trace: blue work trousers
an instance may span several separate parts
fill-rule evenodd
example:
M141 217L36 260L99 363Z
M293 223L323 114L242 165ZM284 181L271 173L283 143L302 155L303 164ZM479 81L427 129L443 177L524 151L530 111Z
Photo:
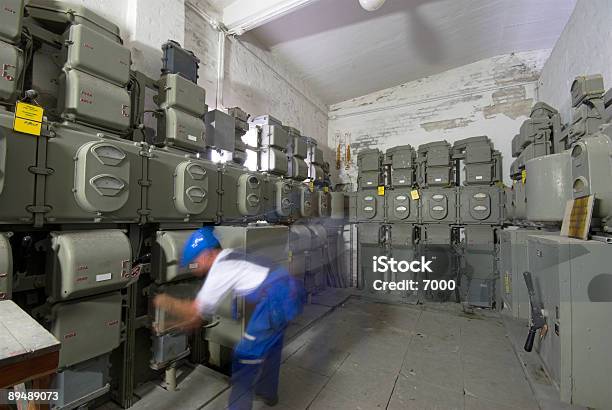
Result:
M251 358L238 354L234 355L232 366L232 376L231 380L232 386L228 407L231 410L250 410L252 407L252 402L255 395L271 400L277 398L278 394L279 375L284 334L284 329L277 341L271 346L264 357L256 359Z

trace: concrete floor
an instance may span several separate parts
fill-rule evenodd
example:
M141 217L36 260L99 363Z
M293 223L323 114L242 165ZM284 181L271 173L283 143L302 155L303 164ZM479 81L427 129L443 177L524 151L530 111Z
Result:
M305 314L288 332L295 337L285 346L277 409L489 409L565 409L548 394L545 405L525 360L516 354L507 327L498 313L489 311L465 314L457 304L433 304L421 306L384 304L340 293L320 297L307 307ZM132 408L174 408L216 410L226 408L229 391L227 381L199 366L183 376L178 392L170 393L157 386L140 391L142 399ZM543 373L534 379L554 394L554 390ZM515 325L519 342L525 326ZM256 401L253 409L268 409L262 402Z

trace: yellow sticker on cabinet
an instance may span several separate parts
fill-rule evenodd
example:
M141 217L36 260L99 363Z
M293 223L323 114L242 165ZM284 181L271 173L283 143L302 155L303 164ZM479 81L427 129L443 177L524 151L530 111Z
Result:
M15 112L15 116L20 118L38 122L42 122L43 118L44 110L43 108L38 106L21 102L17 102Z
M42 122L33 121L26 119L15 117L13 129L18 132L37 136L41 136Z
M309 190L312 192L314 192L314 182L312 181L310 181L309 186Z
M329 191L329 187L325 186L324 188L323 186L323 191L326 193L330 192Z
M417 190L412 190L410 194L411 194L412 201L413 200L418 200L420 197L419 191Z
M521 175L521 179L523 184L525 184L526 180L526 170L522 170Z
M384 196L385 194L385 187L383 186L378 186L378 195L380 196Z

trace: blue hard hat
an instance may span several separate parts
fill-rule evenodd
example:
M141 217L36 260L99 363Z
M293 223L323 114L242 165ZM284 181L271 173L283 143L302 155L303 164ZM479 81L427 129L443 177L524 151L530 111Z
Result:
M197 230L189 237L184 246L181 262L182 267L186 266L194 260L202 252L214 248L219 247L220 243L214 234L212 227L205 227Z

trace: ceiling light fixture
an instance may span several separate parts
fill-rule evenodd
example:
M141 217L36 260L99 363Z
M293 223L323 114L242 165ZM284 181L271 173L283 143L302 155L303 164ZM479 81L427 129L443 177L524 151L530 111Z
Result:
M362 7L363 8L368 11L374 11L378 9L384 4L386 0L359 0L359 2Z

